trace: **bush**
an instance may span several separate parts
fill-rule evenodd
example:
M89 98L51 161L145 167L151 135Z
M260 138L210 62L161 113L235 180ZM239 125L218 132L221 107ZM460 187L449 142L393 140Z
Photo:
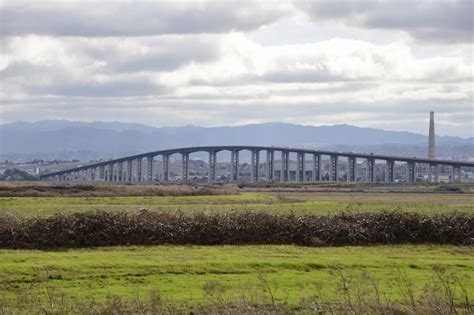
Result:
M251 212L228 214L190 214L154 212L143 210L136 212L109 212L105 211L67 214L59 214L46 218L19 219L12 217L0 217L0 248L32 248L44 249L88 247L118 245L198 244L203 245L238 244L291 244L311 246L373 245L377 244L426 243L468 245L474 244L474 216L460 213L429 215L399 212L389 212L373 214L341 214L334 216L312 216L278 215Z

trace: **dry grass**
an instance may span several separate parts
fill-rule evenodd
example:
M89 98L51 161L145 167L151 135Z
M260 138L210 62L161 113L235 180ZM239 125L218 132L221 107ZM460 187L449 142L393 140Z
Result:
M128 196L188 196L211 195L220 195L239 194L238 190L227 186L209 186L203 185L199 186L183 185L161 185L145 184L141 185L137 184L120 185L104 184L68 183L28 182L16 183L6 182L0 184L0 197L105 197Z

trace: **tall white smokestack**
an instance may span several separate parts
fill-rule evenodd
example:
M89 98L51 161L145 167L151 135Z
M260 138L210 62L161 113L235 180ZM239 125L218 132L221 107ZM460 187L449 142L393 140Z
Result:
M434 113L432 110L430 113L429 136L429 140L428 153L428 158L430 159L434 159L436 158L435 141L435 132L434 117Z

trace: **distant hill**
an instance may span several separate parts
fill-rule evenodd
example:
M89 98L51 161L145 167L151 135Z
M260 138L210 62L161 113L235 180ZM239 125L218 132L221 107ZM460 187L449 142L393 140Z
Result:
M48 159L89 159L108 158L160 149L191 146L244 144L249 145L287 145L298 147L335 149L340 148L355 151L368 151L380 153L396 153L413 156L424 156L426 152L427 136L408 132L387 131L373 128L362 128L349 125L317 126L306 126L282 123L270 123L228 127L202 127L192 126L159 128L133 123L105 122L80 122L60 120L29 122L17 122L0 125L0 159L20 160L37 158ZM437 137L438 150L446 156L473 157L474 138L444 137Z

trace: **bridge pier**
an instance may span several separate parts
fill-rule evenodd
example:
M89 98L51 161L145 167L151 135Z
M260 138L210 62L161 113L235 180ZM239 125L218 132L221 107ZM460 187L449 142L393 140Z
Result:
M163 176L162 180L166 182L169 180L169 155L167 154L163 154L162 158L163 162L163 166L162 173L163 171Z
M312 177L312 181L321 181L321 155L319 154L314 153L313 156L313 162Z
M338 181L339 174L338 165L338 155L330 155L330 180L333 181Z
M296 181L305 181L305 154L301 152L298 152L297 154L296 173Z
M452 171L452 182L454 183L458 183L462 182L462 170L460 166L457 167L453 166Z
M154 157L152 156L148 156L147 159L147 180L148 182L152 182L154 178L153 177L153 161Z
M231 153L231 180L235 182L238 182L239 180L239 151L237 150L232 150Z
M266 180L270 182L273 181L274 174L274 151L272 150L267 150L266 172Z
M208 177L208 181L210 182L214 182L216 179L216 157L217 155L215 151L209 151L209 164Z
M107 182L112 182L113 180L113 174L114 166L115 165L111 164L106 165L108 166L107 175Z
M182 174L181 173L182 178L182 181L186 182L188 181L189 171L189 153L182 153L182 170L181 168Z
M416 170L414 162L408 162L407 165L407 176L406 181L411 183L415 182L416 174L415 170Z
M138 182L142 182L143 178L142 173L143 168L142 164L143 158L142 159L141 157L136 159L136 166L137 170L136 175L136 181Z
M394 169L395 161L393 160L386 160L386 176L385 181L389 183L394 182Z
M367 158L367 171L366 169L367 175L366 173L367 181L370 182L374 182L375 178L375 159L371 158Z
M433 166L434 170L434 181L435 183L439 183L439 166L438 164L434 164Z
M281 152L281 168L280 181L285 181L285 182L289 180L289 151L283 150Z
M133 159L132 161L131 159L126 161L126 176L125 181L130 182L132 182L132 175Z
M117 181L119 182L123 182L123 162L118 162L117 165Z
M430 163L428 163L427 174L427 178L428 176L427 180L430 184L431 183L433 182L432 169L432 164Z
M356 158L354 157L349 157L348 160L348 170L347 181L351 182L355 182L356 161Z
M251 166L250 181L253 182L258 182L259 178L259 151L257 150L252 150L251 153Z

